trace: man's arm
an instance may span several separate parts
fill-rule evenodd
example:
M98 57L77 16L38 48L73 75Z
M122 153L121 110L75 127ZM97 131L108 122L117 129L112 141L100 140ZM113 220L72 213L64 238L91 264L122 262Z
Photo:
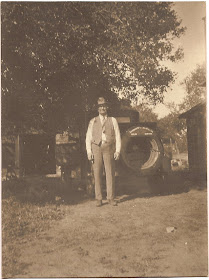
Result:
M121 139L120 132L117 120L114 118L112 118L113 125L114 127L116 142L116 154L118 155L115 155L115 159L119 159L119 157L121 149Z
M90 160L94 159L93 158L92 150L91 149L92 136L92 132L94 120L93 118L89 123L88 129L86 135L86 148L89 161Z

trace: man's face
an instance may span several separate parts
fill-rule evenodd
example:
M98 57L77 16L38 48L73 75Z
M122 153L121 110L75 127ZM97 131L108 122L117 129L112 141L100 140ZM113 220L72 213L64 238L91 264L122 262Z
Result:
M107 106L105 103L104 105L100 105L98 106L98 110L99 114L104 115L108 114L107 113Z

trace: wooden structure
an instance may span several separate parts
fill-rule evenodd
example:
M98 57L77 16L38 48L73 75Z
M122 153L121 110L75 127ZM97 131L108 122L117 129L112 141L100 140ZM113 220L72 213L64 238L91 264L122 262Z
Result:
M6 137L2 143L2 151L3 149L2 158L2 163L3 168L7 169L11 167L14 169L17 176L20 177L24 175L37 174L43 174L56 173L55 148L55 135L49 135L45 133L31 132L26 134L21 134L10 136L14 140L10 141Z
M41 132L36 131L32 131L24 134L20 134L10 137L4 137L2 143L2 151L3 149L2 158L3 168L8 170L11 166L15 171L16 175L19 177L26 175L37 175L56 174L57 167L62 167L63 171L65 168L65 174L70 173L72 168L80 166L81 160L80 144L79 139L79 135L74 133L74 138L69 133L65 132L61 134L49 134Z
M194 176L194 178L200 179L205 179L207 171L207 154L206 131L206 103L201 103L191 108L191 109L186 112L180 115L179 118L183 118L186 119L187 129L188 154L189 169Z
M80 143L79 134L74 132L73 136L71 135L66 131L61 134L56 134L55 156L56 160L56 166L59 166L61 169L61 179L64 181L69 182L71 178L72 174L71 174L73 170L78 170L81 165L81 160Z

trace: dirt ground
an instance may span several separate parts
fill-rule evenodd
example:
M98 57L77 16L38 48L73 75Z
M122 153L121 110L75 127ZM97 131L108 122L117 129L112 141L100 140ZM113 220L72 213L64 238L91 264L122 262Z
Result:
M85 199L75 204L65 205L66 213L63 219L53 222L50 228L44 231L37 237L23 238L20 243L14 245L19 249L19 257L18 261L20 270L14 277L16 278L51 277L158 277L208 276L207 254L207 191L199 185L180 189L162 194L142 194L136 191L118 194L117 199L119 203L117 207L111 206L104 200L104 205L100 208L95 207L95 200ZM167 227L174 227L174 232L167 232Z

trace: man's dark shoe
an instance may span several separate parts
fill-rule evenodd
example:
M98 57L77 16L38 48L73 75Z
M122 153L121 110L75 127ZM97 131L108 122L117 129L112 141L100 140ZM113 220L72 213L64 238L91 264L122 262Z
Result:
M118 205L116 201L113 199L109 200L108 199L108 203L113 206L117 206Z
M102 205L102 200L97 200L96 205L96 207L101 207Z

